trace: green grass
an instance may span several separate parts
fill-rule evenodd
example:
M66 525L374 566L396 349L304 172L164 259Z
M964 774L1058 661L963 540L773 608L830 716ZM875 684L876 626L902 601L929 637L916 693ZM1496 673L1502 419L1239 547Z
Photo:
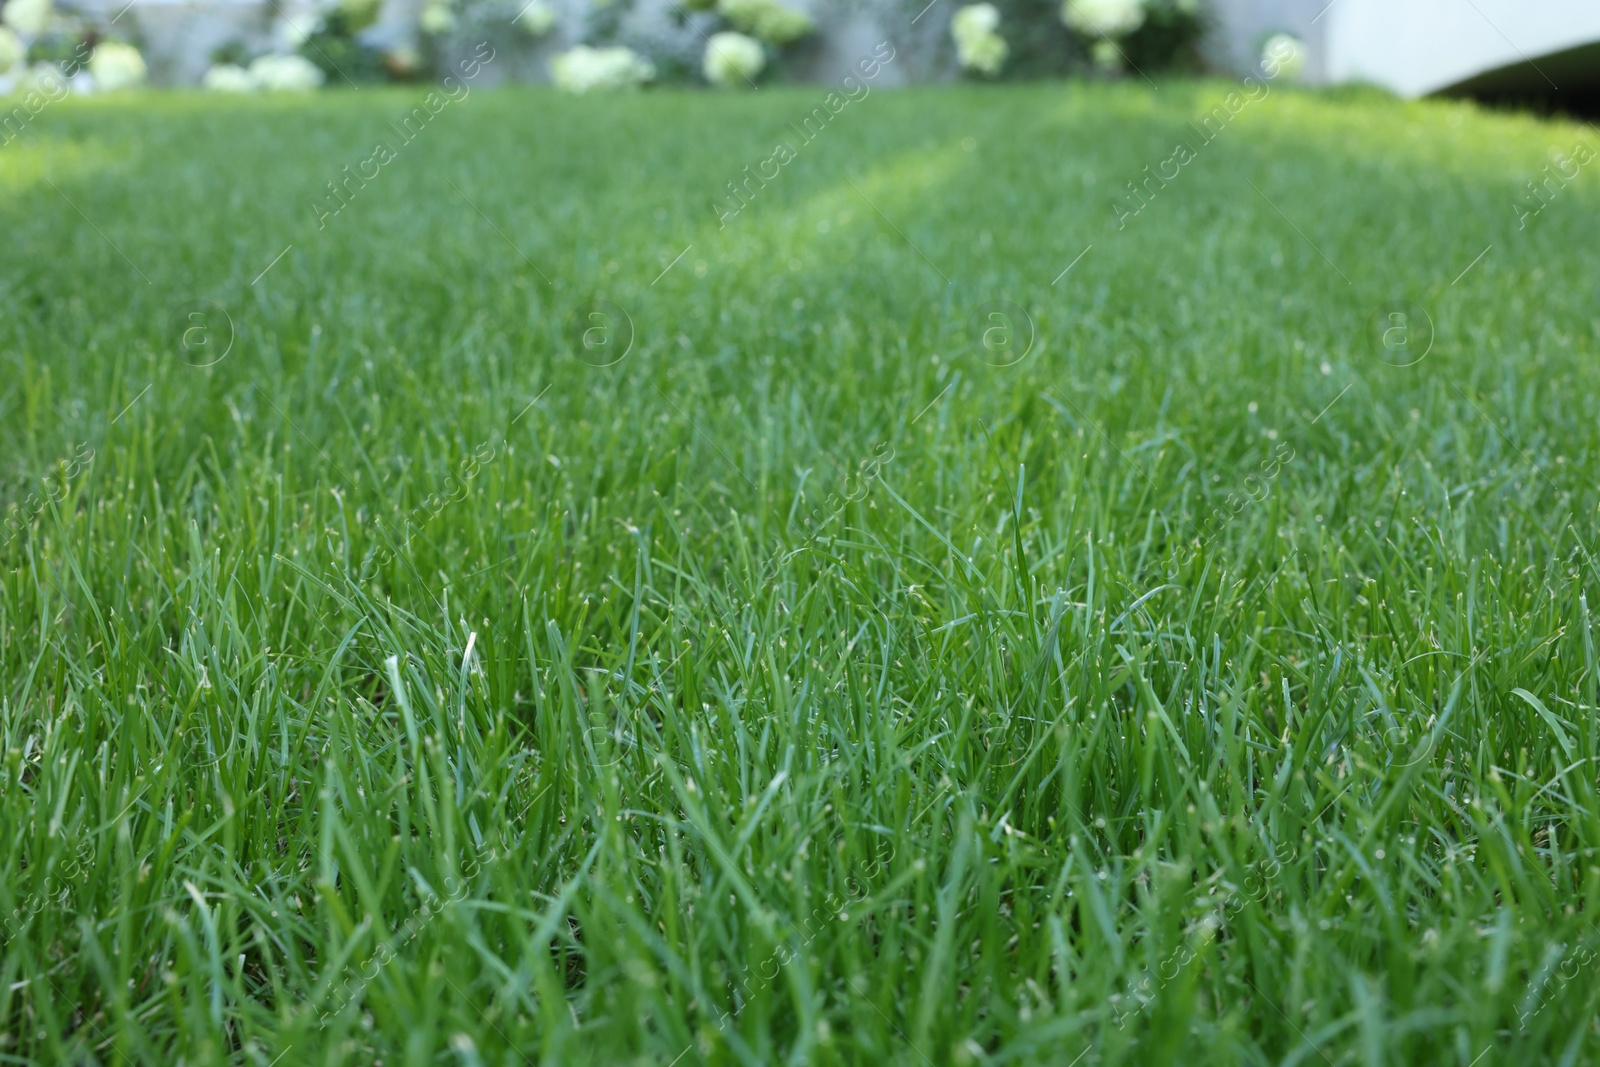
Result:
M851 105L723 230L711 206L819 101L822 88L582 99L485 90L447 108L321 231L309 202L386 140L416 95L372 90L241 101L159 96L54 103L0 156L0 491L18 530L0 545L0 912L0 1062L61 1064L1401 1064L1585 1063L1600 1055L1600 885L1596 652L1600 168L1588 167L1520 230L1512 202L1552 148L1598 143L1592 130L1440 104L1278 90L1247 107L1120 231L1108 199L1165 159L1230 85L1131 83L878 92ZM1432 319L1426 358L1383 350L1371 323L1404 304ZM597 299L629 316L612 318L609 348L575 344Z

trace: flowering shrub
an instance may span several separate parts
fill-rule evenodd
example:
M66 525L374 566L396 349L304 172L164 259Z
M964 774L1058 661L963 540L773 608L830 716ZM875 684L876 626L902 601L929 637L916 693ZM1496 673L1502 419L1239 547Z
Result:
M559 89L574 93L631 88L653 79L655 72L654 65L630 49L622 46L598 48L580 45L553 58L550 63L551 79Z
M0 16L0 21L24 37L35 37L43 33L48 26L53 12L52 0L8 0Z
M1270 78L1282 77L1290 81L1297 80L1304 71L1306 60L1306 48L1298 38L1286 33L1278 33L1267 39L1263 46L1260 61L1261 70Z
M1119 42L1122 57L1139 69L1148 72L1172 69L1196 71L1206 67L1199 53L1199 44L1209 25L1201 0L1145 0L1145 19L1142 25Z
M420 20L420 28L428 34L439 35L447 33L454 29L456 24L456 16L451 6L447 3L429 3L423 10Z
M1062 21L1071 29L1085 37L1107 40L1117 40L1142 27L1146 17L1144 0L1065 0L1061 12Z
M556 16L555 9L543 0L532 0L516 17L517 24L531 36L537 38L546 35L555 26Z
M107 39L104 35L113 26L96 24L95 18L68 10L57 10L52 0L0 0L0 96L16 93L42 104L59 100L74 92L127 89L143 84L147 76L145 60L137 47L118 39Z
M997 33L1000 17L999 10L990 3L979 3L960 8L952 19L951 33L957 48L958 60L963 68L993 77L998 73L1008 53L1007 41Z
M147 75L147 68L144 60L138 49L128 44L112 41L103 41L95 49L88 64L96 89L112 91L136 87L143 84Z
M726 31L713 34L708 40L703 63L703 71L708 81L722 89L752 84L755 78L765 66L766 58L761 43L753 38L740 33Z
M794 42L812 31L815 25L809 15L771 0L718 0L717 9L734 29L754 37L770 45L781 46Z
M234 40L213 52L201 85L213 91L235 92L407 80L441 69L466 42L488 38L517 50L539 49L557 87L574 92L630 88L655 80L704 82L717 87L751 87L761 76L792 76L793 47L818 29L803 0L412 0L402 6L383 0L256 0L265 16L261 36ZM1098 69L1104 74L1200 66L1197 45L1205 26L1200 0L981 0L956 9L948 26L952 48L922 72L935 75L953 59L965 73L986 78L1041 79ZM63 64L75 45L86 50L68 80L71 91L125 88L147 80L143 57L131 43L104 40L105 55L89 64L96 42L119 28L74 0L62 9L52 0L0 0L0 93L16 91L36 63ZM1284 34L1269 40L1261 61L1293 79L1305 66L1305 45ZM530 54L507 73L529 70ZM827 50L804 51L805 63ZM539 42L561 41L559 52Z
M588 0L577 9L548 0L495 0L422 0L417 24L437 62L457 43L465 25L492 34L495 27L511 22L529 38L559 37L579 43L550 57L547 64L556 85L566 91L583 92L632 87L659 78L681 82L698 76L719 87L748 86L785 51L817 28L813 16L783 0ZM705 42L719 41L716 50Z
M334 8L317 19L302 15L284 19L280 27L280 53L295 53L317 66L323 73L325 83L354 84L381 83L396 75L391 58L363 41L360 33L373 22L379 9L378 0L340 0Z
M249 70L234 64L223 63L214 65L207 70L202 80L202 86L208 90L226 92L254 92L259 86L255 77Z
M248 72L256 87L270 91L304 91L314 89L322 85L326 79L324 72L304 56L293 55L269 55L258 58L251 65Z
M1205 68L1198 47L1207 27L1201 0L1054 0L1046 5L1034 0L988 0L997 10L1001 22L1007 27L1004 40L1007 46L1001 77L1023 79L1047 78L1091 71L1111 74L1179 69L1196 70ZM971 69L963 59L960 40L956 41L956 58ZM958 32L952 21L952 38Z

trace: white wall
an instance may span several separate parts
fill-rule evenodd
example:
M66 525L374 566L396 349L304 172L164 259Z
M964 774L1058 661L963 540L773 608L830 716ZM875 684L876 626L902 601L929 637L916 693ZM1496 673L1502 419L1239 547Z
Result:
M1475 75L1600 40L1600 0L1210 0L1221 26L1211 49L1218 61L1243 72L1253 64L1262 38L1275 31L1291 32L1308 43L1310 53L1305 79L1314 84L1362 81L1384 86L1407 98L1425 95Z
M1523 62L1580 45L1600 41L1600 0L1336 0L1326 14L1325 58L1327 79L1335 82L1357 80L1375 82L1408 97L1424 95L1486 71Z

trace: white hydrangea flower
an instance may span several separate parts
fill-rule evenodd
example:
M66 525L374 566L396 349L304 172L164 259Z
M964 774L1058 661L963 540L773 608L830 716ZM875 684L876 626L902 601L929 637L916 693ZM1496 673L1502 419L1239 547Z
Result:
M285 16L276 23L274 35L276 44L282 49L291 51L300 47L320 28L321 22L319 17L299 11L292 16Z
M549 63L552 80L556 87L566 92L581 93L596 90L616 90L634 87L653 78L655 73L654 65L628 48L621 46L598 48L581 45L553 57Z
M1143 25L1146 13L1143 0L1065 0L1061 15L1063 22L1071 29L1085 36L1107 39L1118 39L1135 31Z
M454 29L456 24L456 17L454 12L447 4L439 3L431 3L423 9L420 21L420 27L427 33L431 35L438 35L447 33Z
M323 71L301 55L265 55L252 62L248 73L260 88L270 91L301 91L317 89L326 80Z
M1269 38L1264 44L1260 61L1261 70L1269 78L1282 77L1290 81L1297 80L1303 72L1306 64L1307 52L1305 45L1298 38L1286 33L1278 33Z
M542 37L552 29L556 21L556 13L553 7L544 0L532 0L516 17L516 21L524 31L534 37Z
M991 33L970 39L958 45L958 60L964 68L989 76L997 75L1009 53L1009 45L1000 35Z
M951 22L952 36L958 44L965 39L972 39L997 32L1000 20L999 10L992 3L976 3L959 8Z
M208 69L202 79L202 87L208 90L222 92L246 93L254 91L260 87L256 78L249 70L232 64L217 64Z
M811 17L802 11L787 7L775 0L718 0L716 8L736 30L777 46L788 44L810 33L815 27Z
M0 20L24 36L31 37L39 35L47 28L52 11L52 0L7 0L0 14Z
M148 73L145 61L137 48L121 42L105 41L97 46L89 60L88 67L97 89L107 91L136 87L144 82Z
M0 27L0 75L4 75L14 67L20 67L25 59L26 49L17 33L7 27Z
M736 87L751 84L765 66L766 58L761 43L753 38L737 32L725 31L710 35L703 60L703 72L708 81L720 87Z
M991 3L977 3L960 8L952 19L951 33L956 45L958 60L963 68L991 76L998 73L1009 51L1008 43L996 32L1000 21L999 11Z

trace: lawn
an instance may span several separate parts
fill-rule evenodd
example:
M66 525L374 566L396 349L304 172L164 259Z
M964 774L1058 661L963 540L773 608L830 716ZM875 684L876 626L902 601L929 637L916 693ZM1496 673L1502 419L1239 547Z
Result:
M1577 1064L1600 1057L1600 805L1596 781L1600 291L1594 130L1454 105L1287 89L1225 103L1235 84L1130 82L873 91L802 136L827 87L565 98L534 90L475 91L406 126L421 91L368 90L232 101L177 94L55 102L0 152L0 913L0 1063L140 1064Z

